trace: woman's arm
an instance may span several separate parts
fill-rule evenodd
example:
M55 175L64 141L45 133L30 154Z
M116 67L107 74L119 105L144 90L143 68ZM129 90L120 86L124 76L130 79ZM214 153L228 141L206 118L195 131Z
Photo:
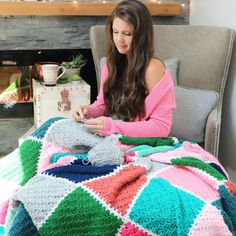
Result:
M104 115L105 111L105 105L103 91L103 87L104 83L107 79L108 75L108 70L106 65L105 64L101 70L101 81L99 93L96 99L96 101L89 106L87 107L88 111L87 118L94 118L99 117Z

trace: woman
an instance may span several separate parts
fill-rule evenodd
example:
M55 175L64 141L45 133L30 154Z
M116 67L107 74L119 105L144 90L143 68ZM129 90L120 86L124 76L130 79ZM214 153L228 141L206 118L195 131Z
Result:
M172 122L172 113L175 108L175 101L173 83L171 76L161 61L153 56L153 32L152 19L148 9L144 4L138 1L130 0L125 0L119 3L108 18L106 26L106 32L108 37L107 58L107 64L102 68L101 75L101 84L99 93L96 101L91 106L79 106L73 115L74 119L79 122L86 116L86 120L82 126L89 128L93 132L101 136L105 136L117 133L132 137L165 137L169 135Z

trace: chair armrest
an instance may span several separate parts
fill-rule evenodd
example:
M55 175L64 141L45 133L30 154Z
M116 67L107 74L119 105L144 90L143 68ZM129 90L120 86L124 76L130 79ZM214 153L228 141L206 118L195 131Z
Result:
M220 127L221 123L220 121L221 111L219 103L209 114L207 119L205 131L205 139L204 148L216 157L218 158L218 148L220 132Z

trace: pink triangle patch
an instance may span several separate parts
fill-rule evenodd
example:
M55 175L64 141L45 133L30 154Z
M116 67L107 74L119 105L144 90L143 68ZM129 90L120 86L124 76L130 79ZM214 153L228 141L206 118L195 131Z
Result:
M222 235L226 236L228 235L232 235L224 221L223 217L222 216L218 209L210 204L207 204L202 210L199 214L192 226L191 231L190 229L189 235L193 236L197 236L202 235L202 236L213 235Z
M119 235L124 236L148 236L151 234L149 234L146 232L145 232L141 229L137 227L133 224L131 222L127 222L129 223L124 224L121 230L120 231Z

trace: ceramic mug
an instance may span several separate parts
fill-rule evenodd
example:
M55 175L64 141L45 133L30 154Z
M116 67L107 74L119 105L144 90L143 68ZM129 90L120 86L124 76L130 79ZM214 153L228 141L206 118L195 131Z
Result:
M64 75L65 71L65 67L63 66L59 66L56 64L46 64L42 65L42 73L44 81L44 84L47 86L55 86L57 82L58 79L63 75ZM60 70L61 70L62 70L61 73ZM59 75L59 71L60 73Z

